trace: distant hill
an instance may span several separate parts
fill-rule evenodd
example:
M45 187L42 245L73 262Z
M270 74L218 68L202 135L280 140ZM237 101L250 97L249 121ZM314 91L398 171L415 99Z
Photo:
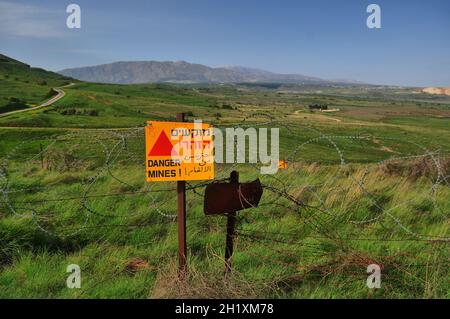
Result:
M269 82L306 84L317 83L335 83L335 81L329 81L314 77L296 74L279 74L268 71L238 66L222 67L214 68L199 64L195 64L182 61L167 61L163 62L155 61L134 61L130 62L118 62L94 66L67 69L59 71L59 73L68 76L81 80L91 82L129 84L138 83L167 82L194 83L228 83L251 82Z

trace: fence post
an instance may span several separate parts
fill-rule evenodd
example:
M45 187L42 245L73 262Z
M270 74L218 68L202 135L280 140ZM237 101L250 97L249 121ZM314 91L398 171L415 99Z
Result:
M225 260L225 271L224 273L225 279L231 270L231 258L233 254L233 241L235 234L236 212L231 212L227 214L227 233L226 237ZM230 183L238 185L239 181L239 175L237 171L232 171L230 174Z
M178 250L179 266L179 270L178 275L180 280L184 280L186 275L186 260L187 256L186 237L186 181L177 181L178 205L177 213L178 225ZM184 122L185 120L184 113L176 113L176 122Z

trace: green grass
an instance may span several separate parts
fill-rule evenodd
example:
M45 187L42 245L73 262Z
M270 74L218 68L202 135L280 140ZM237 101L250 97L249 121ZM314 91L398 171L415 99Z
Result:
M114 85L77 82L74 86L65 88L66 96L52 106L0 118L0 288L0 298L146 298L150 297L345 298L450 298L448 241L427 239L449 238L450 189L448 184L450 139L448 120L450 109L447 100L414 93L410 90L362 91L357 88L308 88L272 85L172 85L168 84ZM146 183L143 163L145 159L143 125L148 120L171 120L181 111L190 112L189 121L200 119L219 127L242 125L280 128L280 157L288 161L288 169L271 176L259 174L258 167L241 164L236 166L216 164L216 179L227 177L232 169L239 170L241 182L260 178L265 187L260 206L238 213L236 245L233 261L233 274L226 285L222 279L226 218L222 216L203 216L203 187L197 182L187 184L198 187L187 192L187 230L189 270L187 285L177 285L177 224L172 216L177 208L175 183ZM67 79L8 60L0 60L0 96L2 108L12 95L26 101L27 107L42 102L51 87L62 85ZM372 263L382 264L382 289L368 290L366 268ZM81 266L82 289L67 289L68 264L77 264ZM309 111L308 104L326 104L341 111L328 113ZM436 180L436 161L446 181ZM35 84L46 77L47 85ZM401 160L382 162L397 157Z
M203 199L192 191L188 191L188 240L190 265L194 273L187 291L180 292L164 284L173 280L177 246L177 227L173 219L163 216L176 212L176 196L173 183L147 184L144 179L142 133L129 137L126 146L113 147L120 139L111 132L81 132L72 133L51 146L70 152L76 147L74 166L55 171L41 168L40 157L33 158L32 143L24 143L25 151L18 150L15 154L22 161L10 160L8 167L8 197L3 199L1 224L2 238L2 269L0 273L0 284L8 288L1 292L2 297L41 297L146 298L150 296L213 296L221 275L225 225L224 217L204 217L202 208ZM445 214L450 208L447 198L450 192L447 185L440 185L434 201L430 201L432 183L425 177L418 180L385 174L377 164L353 164L342 172L336 164L326 165L301 161L285 171L281 171L275 176L260 176L264 185L270 185L277 189L287 189L288 193L312 206L318 206L327 211L300 208L266 188L260 208L239 212L237 245L233 263L237 278L236 289L252 287L251 294L258 297L385 298L426 298L447 297L448 283L439 279L448 276L448 244L444 242L433 243L421 240L403 229L426 236L447 236L449 224ZM374 292L365 287L365 266L374 262L383 264L386 272L382 290ZM73 262L82 267L82 290L72 290L65 287L65 268ZM240 165L241 181L251 180L260 174L248 166ZM149 263L146 269L130 271L127 266L135 258ZM359 180L367 168L370 174L365 177L365 189L371 196L362 192L349 175ZM104 168L103 146L113 151L109 171ZM216 168L217 178L226 177L231 168L227 165ZM40 144L49 145L48 135L44 134L34 142L35 148ZM356 225L351 222L377 217L377 221ZM148 191L171 188L174 190L160 193ZM44 157L46 163L52 152L48 148ZM7 203L19 208L14 215ZM237 291L222 291L234 297ZM307 185L317 185L308 190L303 189ZM14 140L9 129L8 141ZM317 196L325 201L321 206Z

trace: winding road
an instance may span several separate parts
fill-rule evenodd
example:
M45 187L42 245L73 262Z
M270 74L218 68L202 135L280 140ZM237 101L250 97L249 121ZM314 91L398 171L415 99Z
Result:
M45 107L49 106L56 102L65 96L66 93L61 89L64 87L69 87L74 85L76 83L70 83L70 84L57 88L52 88L58 93L47 101L37 106L30 108L22 109L8 112L0 114L0 117L3 117L18 113L30 111L39 109Z

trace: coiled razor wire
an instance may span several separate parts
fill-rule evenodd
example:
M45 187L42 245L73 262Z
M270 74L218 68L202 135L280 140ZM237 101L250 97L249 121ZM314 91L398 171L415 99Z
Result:
M375 140L389 140L411 145L421 150L421 154L402 154L396 151L397 155L369 165L373 167L395 161L406 161L419 158L430 158L437 173L431 185L432 202L435 208L440 209L437 200L438 191L441 185L449 186L449 177L445 174L440 162L445 151L431 151L418 143L392 138L376 137L369 134L349 135L328 135L313 127L302 125L277 122L270 114L258 112L247 116L233 127L263 127L267 126L283 128L290 132L301 129L317 136L297 144L289 155L284 157L288 163L295 163L305 147L324 142L336 152L339 168L335 174L324 182L311 185L294 185L276 175L261 175L263 188L276 195L274 200L262 201L261 206L290 207L279 202L283 200L291 204L292 211L298 212L302 210L311 212L316 211L312 216L316 229L330 231L324 224L338 217L339 213L326 207L326 198L317 191L321 188L333 186L340 177L347 176L356 184L363 194L368 197L379 212L375 217L368 216L361 220L349 220L354 226L379 221L385 216L389 218L403 231L410 236L426 240L440 240L449 241L450 237L421 234L413 231L390 212L405 203L387 209L377 201L376 196L367 189L365 182L370 170L366 169L362 177L358 179L352 174L345 175L349 164L345 160L344 149L338 146L336 141L359 142L369 142ZM71 236L87 228L92 215L104 217L117 217L118 214L99 211L90 204L91 199L111 196L144 195L149 197L149 209L172 221L176 220L176 215L172 213L173 209L165 208L168 200L163 201L156 194L174 191L175 187L160 188L149 184L134 186L122 178L116 176L113 169L121 158L128 163L145 167L143 153L131 149L129 141L136 140L144 144L144 127L116 130L111 129L93 130L94 134L78 131L52 136L46 147L21 163L31 164L46 153L49 149L59 142L72 140L80 144L90 145L97 144L101 148L100 157L103 162L82 185L81 195L71 198L80 201L80 213L85 215L83 224L76 230L62 236ZM37 207L23 207L20 202L14 201L14 195L29 192L30 188L11 188L10 173L8 169L9 163L14 161L14 156L20 153L20 149L28 144L42 139L42 137L36 137L21 142L0 160L0 190L2 201L9 212L18 217L30 216L34 224L41 230L51 235L58 235L40 225ZM212 183L227 180L230 171L239 167L237 163L229 165L216 165L217 180L197 183L188 183L187 189L200 196L199 190ZM94 187L101 178L109 178L128 189L128 193L117 193L95 194ZM319 204L309 205L300 200L290 193L292 189L301 186L311 194ZM42 192L59 185L55 182L31 188ZM250 166L259 176L260 164L251 164ZM64 197L53 199L43 199L41 203L64 200ZM248 122L252 119L266 117L268 119L260 122ZM448 219L448 212L441 211L443 217ZM29 206L37 203L29 200ZM134 213L127 213L127 218L131 217ZM27 210L29 214L20 213ZM227 127L234 125L228 123ZM247 199L239 197L244 201Z

